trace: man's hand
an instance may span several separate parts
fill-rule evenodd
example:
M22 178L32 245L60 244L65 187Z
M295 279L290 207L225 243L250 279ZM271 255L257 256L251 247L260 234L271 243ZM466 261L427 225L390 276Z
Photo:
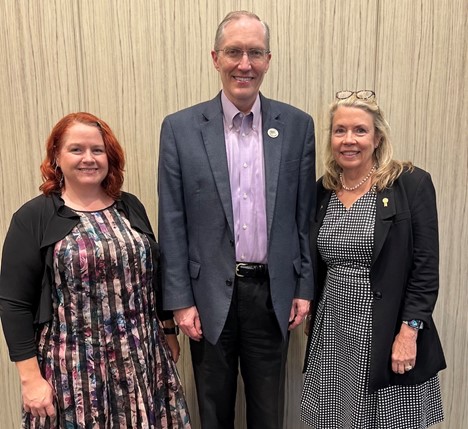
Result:
M185 334L195 341L200 341L203 336L199 314L195 306L185 308L176 310L173 311L175 321L184 334Z
M292 330L301 324L306 317L309 312L310 305L310 301L302 299L296 298L293 301L290 314L289 321L289 330Z

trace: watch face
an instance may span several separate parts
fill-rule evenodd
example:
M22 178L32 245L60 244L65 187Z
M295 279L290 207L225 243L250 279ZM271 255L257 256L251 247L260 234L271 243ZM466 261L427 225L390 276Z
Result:
M412 320L408 321L408 326L409 326L413 328L419 329L420 328L422 323L421 322L420 320Z

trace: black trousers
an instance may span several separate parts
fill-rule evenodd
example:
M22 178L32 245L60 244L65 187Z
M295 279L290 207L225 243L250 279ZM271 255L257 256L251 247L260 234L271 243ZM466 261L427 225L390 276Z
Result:
M268 279L244 278L236 278L232 301L227 320L219 340L215 346L203 339L199 342L190 340L192 358L202 429L234 429L235 404L239 363L245 389L247 422L248 429L282 429L284 413L284 390L285 366L289 339L283 339L272 305Z

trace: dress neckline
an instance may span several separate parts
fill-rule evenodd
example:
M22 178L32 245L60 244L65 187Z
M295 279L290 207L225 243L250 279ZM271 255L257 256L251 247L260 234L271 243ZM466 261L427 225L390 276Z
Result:
M361 200L366 196L371 193L376 194L376 188L374 184L370 189L361 195L348 207L345 205L339 197L336 191L332 191L335 196L337 200L342 206L347 211L351 210L355 204L359 202Z
M97 213L102 212L111 208L115 206L116 205L116 201L115 200L112 204L106 207L101 209L89 210L81 210L75 209L71 207L67 206L69 209L79 214L81 213L86 214L93 213Z

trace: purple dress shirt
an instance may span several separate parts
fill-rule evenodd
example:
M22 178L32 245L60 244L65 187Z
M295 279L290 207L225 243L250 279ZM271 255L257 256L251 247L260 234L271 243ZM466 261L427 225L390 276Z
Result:
M264 162L262 128L261 103L258 95L249 115L243 115L228 99L223 92L221 96L224 118L224 131L232 201L236 254L236 259L240 262L267 263L267 229Z

